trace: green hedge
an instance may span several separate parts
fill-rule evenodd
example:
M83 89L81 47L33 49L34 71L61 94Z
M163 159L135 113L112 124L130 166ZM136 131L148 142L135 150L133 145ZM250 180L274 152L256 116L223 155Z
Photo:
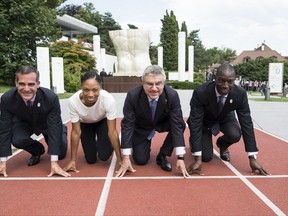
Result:
M194 82L184 81L176 81L168 80L167 79L166 84L174 88L175 89L194 89L200 85L205 82L205 75L203 73L199 72L194 72Z
M175 89L194 89L200 85L203 83L197 82L192 82L184 81L186 82L174 81L166 81L166 83L169 87L170 86Z

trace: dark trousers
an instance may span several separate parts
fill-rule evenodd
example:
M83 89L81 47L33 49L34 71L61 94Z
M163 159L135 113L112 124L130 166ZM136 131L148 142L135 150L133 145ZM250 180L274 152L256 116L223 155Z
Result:
M107 117L99 122L95 123L80 123L81 131L81 140L82 146L87 163L91 164L96 162L97 160L97 153L99 158L99 159L103 161L107 161L110 157L112 154L114 149L112 145L108 135L108 132Z
M147 164L150 158L151 146L151 140L148 140L147 137L142 137L144 136L135 132L134 131L133 138L133 154L132 156L136 164L140 165L144 165ZM167 125L168 128L164 128L158 129L156 127L156 131L161 133L162 132L168 132L168 133L160 149L159 153L161 153L165 155L170 157L173 151L174 147L174 145L171 132L170 130L169 123ZM183 134L186 127L186 125L184 122L182 123Z
M43 145L38 141L31 138L30 136L35 133L36 135L40 135L40 133L42 133L47 144L49 146L48 134L43 131L43 132L36 131L38 132L33 131L33 129L24 123L19 123L13 128L12 137L12 145L18 149L22 149L28 152L32 155L38 155L40 154L43 147ZM59 160L64 159L66 155L67 151L67 129L66 125L63 125L62 141L61 146L61 152L59 156Z
M223 134L224 135L218 138L218 142L222 143L223 148L227 148L231 145L239 141L241 137L241 130L237 120L235 119L236 120L227 121L221 124L220 125L220 130ZM210 129L203 125L202 130L202 141L201 139L202 147L202 162L206 162L210 161L213 157L213 152L212 135Z

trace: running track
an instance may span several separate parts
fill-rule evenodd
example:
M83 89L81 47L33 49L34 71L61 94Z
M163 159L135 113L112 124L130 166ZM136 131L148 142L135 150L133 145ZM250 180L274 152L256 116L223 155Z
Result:
M176 161L174 154L169 160L173 167L172 172L168 173L161 170L155 163L157 154L166 134L156 134L152 144L151 158L148 164L144 166L138 166L134 164L135 173L127 173L124 178L114 178L115 172L119 167L114 156L107 162L98 161L95 165L88 165L85 161L81 146L79 145L77 166L79 173L71 172L71 177L67 178L56 176L48 178L50 167L50 157L46 154L41 157L41 163L30 168L26 164L30 155L22 150L11 157L7 163L8 178L0 177L0 215L27 215L31 216L38 215L62 216L95 215L105 215L109 216L120 215L196 215L288 215L288 165L287 158L288 146L287 142L257 129L255 130L258 146L260 150L258 160L265 169L273 174L269 176L254 176L250 175L249 161L244 150L243 140L229 148L232 158L230 163L222 161L219 157L218 148L214 147L215 156L211 162L203 164L204 176L195 175L185 180L175 167ZM185 130L186 148L187 152L185 162L187 167L192 161L188 146L189 129ZM66 159L58 162L63 168L71 157L69 150ZM120 119L117 119L117 126L120 132ZM68 122L68 130L71 131L71 126Z

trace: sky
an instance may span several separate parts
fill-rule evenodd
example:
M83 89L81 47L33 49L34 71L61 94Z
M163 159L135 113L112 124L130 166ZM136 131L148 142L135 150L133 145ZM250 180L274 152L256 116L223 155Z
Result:
M113 19L121 25L122 29L128 29L127 24L132 24L141 29L149 31L152 45L158 45L160 38L160 33L162 25L161 20L167 12L173 11L181 28L181 22L185 22L189 33L194 30L200 30L198 36L206 49L216 47L221 48L228 48L236 50L238 56L243 50L253 50L259 47L263 42L272 49L284 56L288 56L288 0L239 0L237 1L225 0L138 0L67 0L64 4L71 4L82 5L86 2L92 2L96 10L103 14L106 12L111 12Z

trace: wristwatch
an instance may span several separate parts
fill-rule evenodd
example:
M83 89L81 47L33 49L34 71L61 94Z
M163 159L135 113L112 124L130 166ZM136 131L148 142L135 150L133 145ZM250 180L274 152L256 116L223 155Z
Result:
M180 156L178 155L177 159L180 160L184 160L184 156Z

